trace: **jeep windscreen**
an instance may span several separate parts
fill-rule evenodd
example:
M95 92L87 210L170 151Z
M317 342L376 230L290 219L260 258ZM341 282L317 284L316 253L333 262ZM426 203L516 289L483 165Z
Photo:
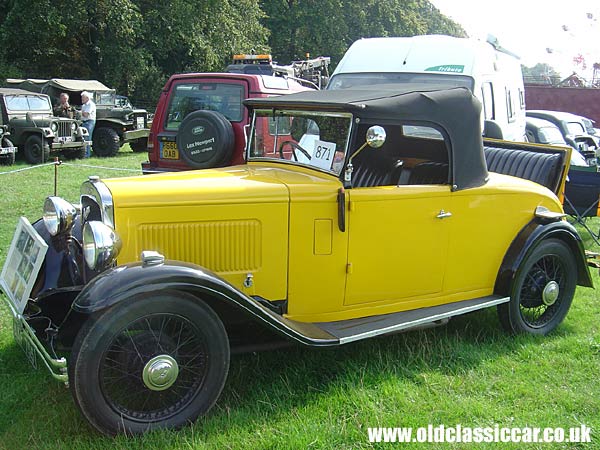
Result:
M51 111L51 105L48 97L35 95L5 95L4 97L6 108L9 112L21 112L25 111L46 112Z
M339 175L342 169L348 148L352 122L352 115L345 113L321 112L310 112L272 109L268 110L255 110L248 150L248 161L276 161L291 164L300 164Z
M112 93L101 93L97 94L97 103L98 105L115 107L116 97L116 96L114 92L110 92Z
M244 95L244 87L241 85L226 83L206 82L191 82L176 85L172 92L169 105L166 116L165 126L165 130L173 131L177 131L183 120L189 113L199 110L207 110L216 111L222 114L231 122L240 122L243 118L243 111L242 102Z
M583 126L580 122L567 122L566 124L569 136L570 135L578 136L581 135L586 134L586 131Z
M432 86L449 88L460 87L466 87L473 93L474 81L472 77L461 75L451 75L436 73L393 73L340 73L333 76L328 85L327 89L344 89L356 87L361 87L384 84L399 84L416 83L421 85L426 84L431 84Z

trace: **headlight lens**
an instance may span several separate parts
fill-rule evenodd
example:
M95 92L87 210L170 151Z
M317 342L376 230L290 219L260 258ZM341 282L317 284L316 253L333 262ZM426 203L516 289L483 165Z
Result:
M55 122L54 121L51 125L51 129L54 133L55 132L58 130L58 124Z
M43 216L44 223L49 233L54 236L60 233L69 232L73 225L75 218L77 215L77 209L71 204L62 198L52 196L46 198L44 205Z
M121 240L114 230L100 221L90 221L85 224L83 230L83 253L86 263L90 269L95 270L102 269L113 263L120 251L121 247Z
M72 123L71 126L71 130L74 131L75 131L77 127L76 123Z

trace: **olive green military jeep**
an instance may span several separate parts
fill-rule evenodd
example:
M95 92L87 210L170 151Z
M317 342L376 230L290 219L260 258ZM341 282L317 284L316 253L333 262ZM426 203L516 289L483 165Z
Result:
M54 117L50 99L47 95L34 93L18 89L0 88L0 109L2 117L2 123L7 126L11 136L10 140L23 151L25 159L32 164L40 163L48 160L51 152L60 152L65 159L84 158L86 147L85 140L88 135L87 130L79 125L74 119Z
M146 110L133 108L130 104L117 103L116 91L96 80L54 79L7 79L5 85L47 94L51 97L54 103L58 104L60 95L63 91L70 96L70 104L79 109L81 105L81 92L86 91L93 93L93 100L96 105L96 122L92 138L93 143L92 150L95 155L102 157L114 156L125 143L129 143L132 150L141 152L147 150L147 139L150 132L148 121L148 114Z

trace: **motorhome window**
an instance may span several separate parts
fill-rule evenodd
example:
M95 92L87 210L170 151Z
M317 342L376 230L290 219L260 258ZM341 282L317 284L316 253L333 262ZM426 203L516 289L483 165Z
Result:
M208 110L220 112L229 120L233 122L238 122L242 120L243 116L242 100L244 96L244 90L243 86L225 83L220 83L208 82L206 83L186 83L178 84L172 92L169 106L166 117L165 129L174 131L178 129L184 118L193 111L202 110Z
M567 122L567 127L569 134L573 135L577 135L586 134L585 130L582 125L578 122Z
M495 109L493 91L493 87L491 82L484 82L482 85L482 91L484 114L484 120L495 120Z
M468 76L458 75L452 75L437 73L340 73L333 77L328 85L328 89L344 89L356 87L366 87L374 85L407 83L430 84L437 87L451 88L458 87L465 87L473 91L474 82L472 78Z

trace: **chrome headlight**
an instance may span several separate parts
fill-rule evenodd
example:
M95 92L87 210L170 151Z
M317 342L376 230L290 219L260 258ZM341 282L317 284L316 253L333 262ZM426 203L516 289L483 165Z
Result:
M85 261L89 268L93 270L103 269L112 264L118 255L121 249L121 240L115 231L110 227L99 221L90 221L85 224L83 230L83 253Z
M76 123L72 123L71 126L71 130L74 131L78 128L77 127Z
M52 132L57 132L58 128L58 124L55 122L54 121L51 125L51 128Z
M44 205L43 216L44 223L49 233L54 236L60 233L69 232L73 225L75 218L77 215L77 208L62 198L52 196L46 198Z

